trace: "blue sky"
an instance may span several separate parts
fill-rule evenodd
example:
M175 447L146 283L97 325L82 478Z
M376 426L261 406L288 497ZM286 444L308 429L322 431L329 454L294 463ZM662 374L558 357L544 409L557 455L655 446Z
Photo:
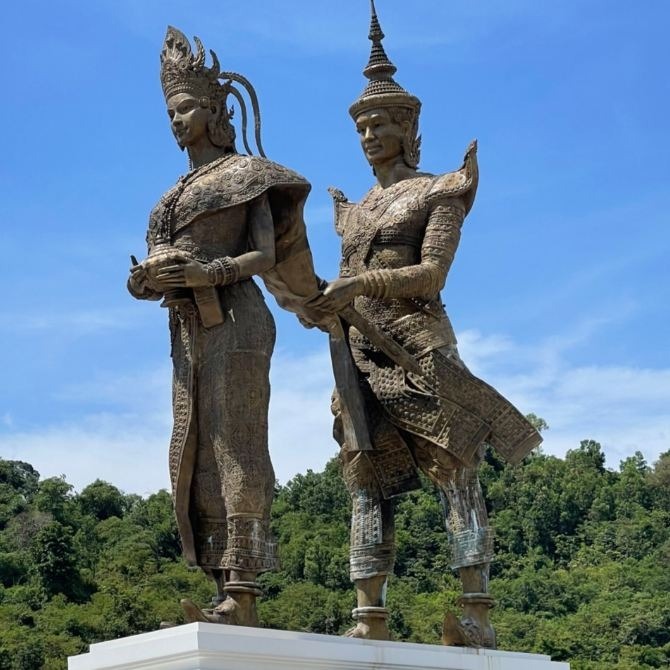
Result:
M334 3L257 1L208 3L167 0L114 0L42 2L27 0L3 8L2 85L3 159L0 165L0 207L3 291L0 405L0 457L31 461L44 476L63 474L79 488L101 476L127 491L146 493L167 485L167 444L170 427L170 375L166 315L155 303L136 302L124 291L130 252L142 256L147 215L156 200L186 168L186 160L172 141L158 78L158 56L168 22L216 51L224 68L244 73L257 88L264 120L263 139L268 156L303 173L313 184L306 214L317 270L326 277L336 274L338 251L327 187L334 184L356 200L374 183L346 109L365 86L361 71L369 56L367 0ZM544 450L561 455L587 437L603 442L610 468L638 449L651 461L670 447L670 242L668 42L670 7L666 1L565 0L558 4L524 0L463 2L377 0L388 54L398 67L397 81L422 99L422 169L437 173L457 168L469 140L479 138L481 186L443 295L467 364L527 412L536 412L549 423ZM336 450L330 436L329 396L332 383L324 335L303 329L269 300L280 330L273 364L270 442L276 473L282 481L307 468L319 469Z

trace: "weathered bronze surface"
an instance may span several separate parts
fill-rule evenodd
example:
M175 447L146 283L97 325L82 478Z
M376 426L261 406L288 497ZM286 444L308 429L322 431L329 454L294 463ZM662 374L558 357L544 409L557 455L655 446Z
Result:
M347 633L352 637L388 639L385 585L394 564L394 529L391 497L419 487L418 471L425 473L439 489L445 505L445 518L452 545L452 567L459 572L463 587L463 617L446 616L443 638L445 644L495 648L495 634L487 615L494 602L488 593L489 565L493 557L493 538L476 470L488 442L508 461L517 462L542 441L532 425L494 389L470 373L458 355L456 339L440 296L460 238L461 226L473 203L478 181L476 143L470 144L460 170L439 175L418 172L420 141L417 128L421 102L393 80L396 69L382 47L383 36L373 4L370 34L373 49L364 73L370 82L350 108L364 151L378 181L359 203L349 202L341 192L333 189L336 229L342 239L341 272L310 304L312 309L339 315L349 324L345 330L349 348L336 354L353 357L370 438L360 444L342 429L348 414L339 387L334 397L335 435L340 443L345 479L353 501L350 568L357 591L356 626Z
M173 363L173 428L169 461L175 509L184 555L189 563L201 567L217 584L213 609L203 611L189 601L182 602L188 619L256 626L257 574L275 568L277 558L268 523L275 479L267 445L270 359L275 341L275 323L252 276L260 274L280 302L290 308L297 294L310 295L318 291L301 214L310 186L300 175L263 157L238 155L227 97L232 94L242 106L243 127L247 125L244 98L234 83L242 84L251 100L256 123L255 141L261 154L259 113L255 93L244 76L221 71L215 53L212 67L206 67L204 47L196 37L196 54L181 31L169 27L161 55L161 80L172 130L180 148L187 150L191 168L159 201L150 215L147 259L132 266L127 288L136 299L161 300L168 309ZM244 130L243 143L251 154Z

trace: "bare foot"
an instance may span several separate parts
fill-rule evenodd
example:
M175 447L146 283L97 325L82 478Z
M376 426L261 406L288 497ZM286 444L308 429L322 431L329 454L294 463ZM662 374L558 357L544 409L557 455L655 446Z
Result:
M370 623L359 621L357 625L348 630L344 635L346 637L358 639L381 640L390 640L390 635L385 620L375 620Z
M477 648L496 648L496 639L494 630L488 622L482 623L471 617L464 617L459 621L457 617L452 613L448 613L444 620L442 636L442 641L444 645L451 646L470 647Z

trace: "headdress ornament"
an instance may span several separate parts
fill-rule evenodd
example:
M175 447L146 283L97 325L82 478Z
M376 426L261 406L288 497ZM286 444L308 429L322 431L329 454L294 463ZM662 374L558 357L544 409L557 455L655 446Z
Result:
M160 77L163 90L166 99L176 94L186 92L192 94L196 97L210 96L212 87L219 88L218 78L220 73L219 61L215 53L210 50L213 63L211 67L205 66L205 50L199 38L195 36L194 41L198 52L193 54L190 44L184 33L169 25L160 57L161 65Z
M348 110L354 119L362 112L373 107L386 106L404 107L414 111L417 116L421 106L419 99L408 92L392 79L397 69L388 57L383 48L382 41L385 36L380 26L373 0L371 0L371 20L369 38L372 43L370 58L363 72L369 81L363 92Z
M214 51L210 50L212 61L212 67L205 66L205 50L199 38L195 36L196 54L194 55L188 39L182 32L169 25L160 56L161 66L160 76L162 88L166 99L179 93L188 93L198 98L208 98L221 103L230 119L233 113L227 111L226 102L228 94L232 94L239 102L242 118L242 135L245 148L248 154L253 154L246 137L247 123L247 108L243 97L239 90L233 85L233 81L242 85L248 94L254 115L254 135L259 155L265 156L261 141L261 119L257 96L250 82L243 76L234 72L221 71L219 61Z

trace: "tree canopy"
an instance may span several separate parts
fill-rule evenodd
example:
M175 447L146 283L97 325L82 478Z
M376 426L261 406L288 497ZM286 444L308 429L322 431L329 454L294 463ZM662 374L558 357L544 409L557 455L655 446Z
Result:
M492 567L491 590L498 603L492 614L500 648L549 654L556 660L570 660L573 670L625 670L669 667L670 646L670 451L651 467L638 452L621 463L616 471L607 468L600 444L586 439L563 459L534 452L519 467L506 466L491 452L479 472L496 535L496 560ZM183 563L169 494L163 490L146 498L124 494L111 484L98 479L77 494L63 477L42 479L30 464L0 459L0 670L65 669L67 656L84 652L90 643L156 629L161 621L182 622L179 600L184 594L205 605L214 593L211 585L200 571L188 569ZM262 626L340 635L349 625L355 595L348 577L349 501L336 458L320 473L309 471L276 488L272 524L280 549L281 571L261 576L265 594L258 608ZM449 568L450 553L437 492L426 481L422 489L396 500L397 563L388 593L394 639L437 644L445 612L458 610L459 581Z

